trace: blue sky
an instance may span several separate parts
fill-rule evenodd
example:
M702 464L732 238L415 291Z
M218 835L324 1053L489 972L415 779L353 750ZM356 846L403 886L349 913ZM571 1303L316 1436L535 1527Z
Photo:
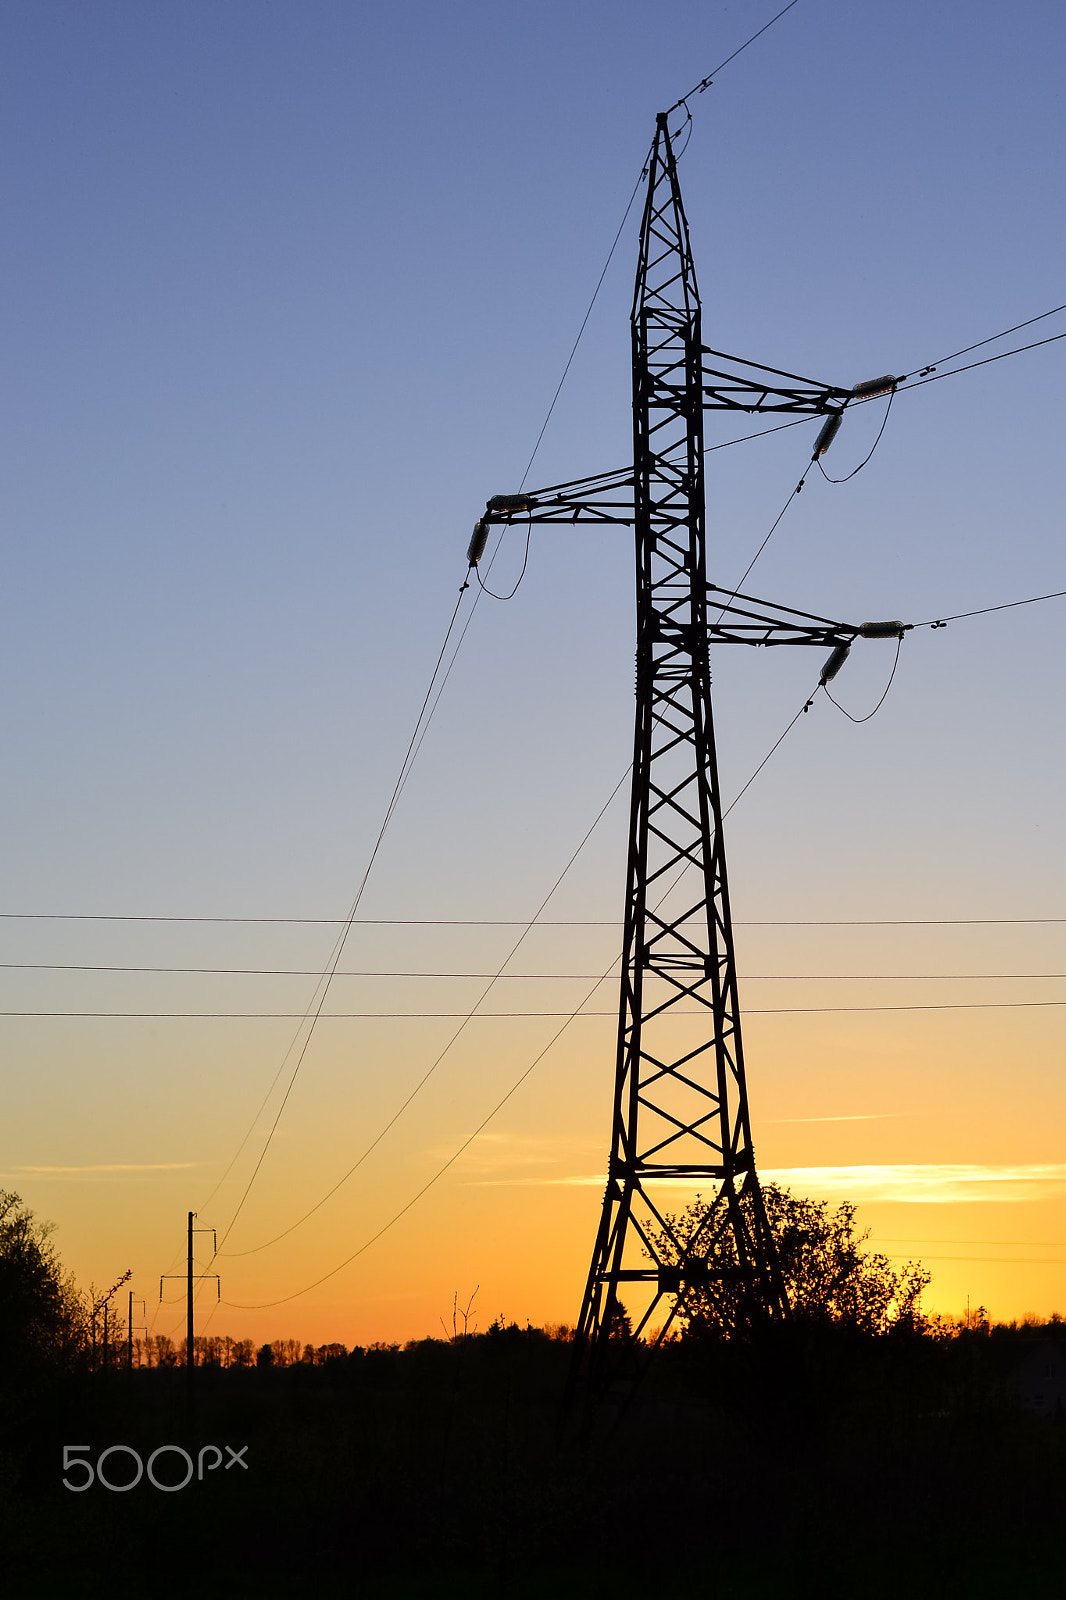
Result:
M9 4L2 23L4 539L2 578L3 910L204 916L343 916L367 859L463 574L468 529L486 497L519 481L662 109L773 13L759 5L617 5L45 4ZM838 384L919 367L1062 301L1063 13L1052 3L878 6L803 0L699 97L681 170L710 345ZM738 807L729 836L735 910L751 918L1054 917L1062 912L1061 601L908 637L885 709L859 729L819 702ZM631 715L632 577L626 533L542 531L513 604L482 602L370 883L363 910L380 917L521 918L532 913L627 764ZM835 616L926 618L1066 587L1061 549L1061 351L1056 344L899 397L871 465L840 489L812 477L752 575L752 591ZM132 1249L147 1282L231 1154L283 1055L285 1026L5 1019L11 1094L4 1168L193 1161L201 1191L171 1176L141 1190L139 1231L127 1251L124 1190L68 1181L26 1196L58 1221L80 1275L102 1277ZM990 1038L980 1018L899 1048L922 1057L902 1104L880 1034L826 1042L825 1110L917 1116L929 1094L945 1123L916 1143L833 1147L840 1162L1053 1162L1062 1151L1061 1012L1017 1012L981 1071L968 1067ZM315 1163L336 1170L433 1043L382 1028L311 1051L270 1195L280 1216L313 1199ZM639 204L629 221L529 480L534 485L623 464L629 455L628 328ZM7 962L318 967L329 948L324 931L11 923L0 929ZM436 1133L463 1138L536 1043L513 1026L454 1069L447 1096L325 1232L322 1261L405 1198ZM1066 971L1061 929L988 934L982 949L874 933L861 951L819 934L767 966L751 943L749 970L920 972ZM7 1009L301 1009L299 982L6 973ZM805 466L809 429L712 455L708 516L713 575L735 581ZM723 783L737 790L812 688L819 662L785 651L775 660L725 655L715 669ZM512 1134L588 1140L587 1174L606 1129L612 1051L607 1022L573 1071L513 1109ZM558 899L558 916L612 918L621 904L624 805L615 807ZM481 969L499 950L413 933L363 947L366 964ZM778 1064L793 1046L774 1035L755 1112L800 1116L822 1080L797 1085ZM892 647L867 644L836 682L844 704L864 712L884 688ZM862 459L880 417L874 404L848 419L825 465L840 474ZM559 935L546 970L591 971L612 952ZM773 1137L774 1167L820 1165L824 1154ZM565 1272L534 1303L572 1315ZM436 987L419 1005L460 1010L469 995ZM585 1211L574 1223L576 1262L592 1245ZM417 1332L418 1313L392 1307L381 1319ZM521 551L506 544L495 571L516 574ZM380 986L349 999L385 1010Z

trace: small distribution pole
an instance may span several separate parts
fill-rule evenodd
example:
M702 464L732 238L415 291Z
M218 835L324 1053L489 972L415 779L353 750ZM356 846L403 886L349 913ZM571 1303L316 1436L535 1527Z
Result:
M128 1293L127 1355L127 1371L133 1371L133 1324L132 1319L133 1313L134 1295L131 1289ZM142 1304L142 1311L146 1311L145 1303L142 1299L136 1302ZM147 1338L147 1329L145 1325L144 1331Z
M103 1311L103 1350L102 1365L106 1371L108 1364L108 1306L115 1293L132 1277L132 1269L128 1269L103 1296L93 1297L91 1306L92 1370L96 1371L96 1334L97 1316Z
M187 1366L190 1373L194 1363L194 1304L193 1295L194 1267L193 1250L195 1213L191 1211L188 1214L187 1258Z
M190 1383L194 1364L194 1283L209 1278L214 1278L220 1299L220 1279L217 1273L195 1273L193 1252L194 1234L211 1232L213 1239L213 1250L217 1255L217 1233L213 1228L194 1228L194 1220L197 1214L191 1210L188 1214L187 1235L187 1269L185 1274L187 1302L187 1336L186 1369ZM160 1276L160 1301L164 1280L177 1274L165 1274Z

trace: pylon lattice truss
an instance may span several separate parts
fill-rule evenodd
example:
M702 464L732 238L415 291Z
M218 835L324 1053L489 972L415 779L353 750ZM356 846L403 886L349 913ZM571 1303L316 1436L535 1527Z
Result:
M789 1314L754 1164L710 692L710 642L847 646L863 629L724 591L708 583L706 561L703 420L704 409L839 416L853 392L729 357L703 346L700 301L666 116L660 116L650 161L632 320L634 452L632 467L522 495L495 495L474 535L483 545L485 525L520 520L543 524L608 523L631 524L635 534L637 602L636 712L618 1040L609 1167L600 1222L577 1332L575 1364L592 1397L633 1384L641 1336L657 1325L662 1339L688 1295L726 1276L737 1320L781 1319ZM696 1240L682 1237L663 1204L671 1185L695 1188L711 1203L708 1223ZM619 1337L623 1311L631 1320L633 1338Z

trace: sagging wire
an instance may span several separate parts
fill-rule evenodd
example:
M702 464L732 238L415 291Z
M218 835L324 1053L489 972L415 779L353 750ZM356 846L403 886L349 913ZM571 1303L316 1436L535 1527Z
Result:
M684 155L692 136L693 122L692 115L686 100L681 102L686 114L686 121L678 126L671 135L671 139L676 139L684 131L686 135L685 141L681 148L673 153L675 162L680 160Z
M804 714L808 713L814 704L819 684L809 695L769 751L722 813L722 821L726 819L747 790L759 775L788 735Z
M988 336L970 345L938 359L935 363L928 364L919 371L917 375L920 379L937 371L938 367L1010 334L1032 325L1066 309L1066 302L1043 313L1007 328L992 336Z
M475 573L480 590L494 600L504 602L512 600L516 595L525 575L529 558L532 527L532 513L530 513L522 565L517 581L509 594L499 594L491 590L482 578L479 566L476 562L472 564L472 569ZM493 561L502 543L502 534L493 555Z
M914 629L927 627L934 630L946 627L950 621L961 620L1028 605L1066 596L1066 590L1064 590L991 606L910 625Z
M854 477L872 457L884 432L898 384L903 380L890 376L855 385L853 392L839 410L831 410L825 419L815 442L810 461L733 591L725 602L727 607L738 593L775 532L792 502L802 491L812 466L816 463L829 483L843 483ZM853 398L860 403L875 397L887 391L889 400L881 426L873 445L866 458L846 478L832 479L826 474L821 459L832 443L840 429L847 406ZM724 614L724 606L718 619Z
M241 1154L303 1034L303 1040L279 1107L237 1206L222 1235L222 1246L233 1229L261 1169L317 1028L335 974L380 848L439 700L444 682L433 700L434 691L462 603L467 581L461 587L381 825L356 895L311 999L265 1095L235 1154L212 1190L205 1205L216 1195ZM444 680L454 663L457 645ZM217 1247L211 1258L212 1264L220 1251ZM460 639L460 645L469 624L469 617Z
M560 379L521 479L519 490L523 489L562 390L617 246L640 187L647 175L651 154L650 148L633 189L586 310Z
M300 1298L333 1277L359 1257L398 1223L445 1174L513 1096L571 1025L584 1011L598 989L615 971L620 955L616 956L562 1023L552 1037L479 1124L407 1203L347 1258L316 1280L297 1291L273 1301L256 1303L224 1302L230 1308L248 1310L268 1309ZM729 813L804 713L809 710L815 700L811 695L724 813L723 818ZM687 862L679 874L656 903L654 910L659 910L690 868ZM607 805L628 774L628 768L609 799Z
M899 662L903 636L902 629L897 640L896 653L888 682L883 693L877 703L869 713L861 717L854 716L833 697L828 688L828 680L823 679L819 685L834 706L853 723L860 724L869 721L881 708L885 702L891 689Z
M738 583L736 588L727 600L726 606L732 601L752 570L783 518L795 497L799 495L805 485L806 471L789 496L767 534L763 540Z
M803 490L810 466L817 457L817 450L796 486L787 499L734 589L723 604L715 622L720 622L726 610L738 594L779 525L793 501Z
M789 0L788 4L714 69L672 106L668 110L668 115L686 105L687 100L697 93L701 94L712 85L714 76L728 65L797 4L799 0Z
M280 1233L262 1244L247 1250L224 1252L229 1257L245 1256L257 1253L282 1239L304 1223L327 1202L360 1167L408 1108L464 1032L534 927L573 866L631 771L631 764L623 773L531 919L527 923L474 1005L467 1013L446 1044L394 1114L345 1174L303 1216Z
M814 460L826 481L833 484L843 484L853 479L871 459L877 448L887 425L893 402L898 389L894 385L890 392L888 401L879 431L867 456L850 473L840 478L832 478L826 472L821 460L821 455L824 451L816 453Z
M519 490L523 489L554 411L622 233L641 185L647 176L651 154L649 150L608 253L564 368L519 485ZM686 133L685 143L675 154L675 162L683 156L692 137L693 120L688 101L694 95L701 94L712 85L713 78L799 2L790 0L788 4L672 106L667 115L683 108L686 120L671 135L675 140L684 129ZM478 573L480 589L495 599L505 601L513 598L524 577L528 560L530 542L528 533L522 570L515 588L509 596L497 595L487 588Z

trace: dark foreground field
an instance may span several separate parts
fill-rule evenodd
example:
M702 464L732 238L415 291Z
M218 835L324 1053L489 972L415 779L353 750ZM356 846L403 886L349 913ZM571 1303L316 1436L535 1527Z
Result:
M565 1597L611 1600L654 1594L724 1597L993 1595L1066 1592L1066 1422L1019 1406L1015 1378L1025 1341L972 1336L858 1343L832 1334L790 1334L787 1343L761 1354L709 1345L665 1349L633 1410L619 1425L559 1446L555 1424L570 1349L534 1330L509 1329L461 1341L365 1352L322 1366L198 1372L191 1401L181 1371L144 1371L22 1385L4 1400L0 1497L0 1588L11 1597L119 1594L293 1597L323 1593L385 1600ZM175 1493L153 1488L145 1477L130 1491L63 1488L63 1446L86 1446L90 1463L114 1443L135 1447L144 1463L160 1444L182 1445L194 1462L204 1446L247 1448L243 1462L216 1465ZM134 1457L119 1451L104 1463L105 1476L120 1486L135 1474ZM156 1476L173 1484L185 1473L182 1456L157 1457Z

